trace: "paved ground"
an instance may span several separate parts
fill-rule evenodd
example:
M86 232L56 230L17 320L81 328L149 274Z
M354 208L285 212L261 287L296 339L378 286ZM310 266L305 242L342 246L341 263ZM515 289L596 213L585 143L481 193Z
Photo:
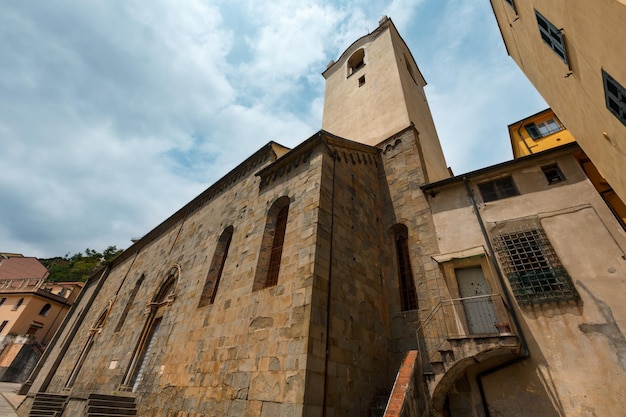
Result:
M22 395L18 395L17 392L20 388L21 384L16 383L0 382L0 417L17 417L17 414L15 412L15 408L21 403L24 398Z

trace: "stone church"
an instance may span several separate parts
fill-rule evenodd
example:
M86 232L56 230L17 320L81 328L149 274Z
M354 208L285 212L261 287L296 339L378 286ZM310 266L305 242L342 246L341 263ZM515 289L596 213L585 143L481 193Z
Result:
M626 340L621 330L626 324L626 308L621 300L626 284L626 241L623 230L575 161L576 143L455 177L447 168L424 92L424 80L408 48L390 19L383 17L377 29L354 42L324 73L326 87L322 130L291 150L271 141L93 275L21 392L27 394L18 415L97 416L127 415L192 417L207 416L317 417L398 416L623 416L626 402Z

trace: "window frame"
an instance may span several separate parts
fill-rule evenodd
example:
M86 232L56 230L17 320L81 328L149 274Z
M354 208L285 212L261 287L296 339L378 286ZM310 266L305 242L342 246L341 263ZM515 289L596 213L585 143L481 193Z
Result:
M366 65L365 60L365 48L358 48L350 57L346 62L347 68L347 77L349 77L356 73L360 70Z
M45 317L48 315L52 307L52 306L50 303L46 303L41 309L38 314L39 315Z
M476 184L482 199L485 203L504 199L520 195L520 193L513 179L512 175L505 176ZM486 190L489 185L493 186L492 190ZM505 181L510 182L506 186L503 184ZM492 195L487 195L487 192L491 192Z
M393 232L394 245L396 257L396 265L398 276L398 282L401 311L419 310L419 306L411 262L410 253L408 243L408 228L403 224L397 224L392 228Z
M20 298L14 305L12 308L12 311L17 311L22 305L24 301L24 298Z
M258 261L253 284L253 291L257 291L277 285L279 276L286 233L289 221L289 213L291 205L291 199L287 196L282 196L275 200L268 211L259 254Z
M500 233L492 239L501 264L515 298L520 306L545 304L552 303L578 301L580 297L569 275L559 259L542 228L538 227L531 227Z
M534 10L541 38L545 44L549 46L558 57L569 67L569 60L565 38L565 36L562 29L557 28L552 22L535 9Z
M234 231L234 227L230 225L223 230L218 240L204 284L198 307L202 307L210 305L214 303L219 285L223 272L230 247Z
M543 173L548 183L548 185L552 185L561 182L565 182L566 178L562 171L557 163L554 163L542 166L541 167L542 173Z
M622 124L626 126L626 89L614 78L603 69L602 70L602 75L605 98L605 104L607 108ZM612 108L612 101L618 109ZM610 90L616 90L614 92Z
M514 0L504 0L513 10L516 14L517 16L517 11L516 6Z

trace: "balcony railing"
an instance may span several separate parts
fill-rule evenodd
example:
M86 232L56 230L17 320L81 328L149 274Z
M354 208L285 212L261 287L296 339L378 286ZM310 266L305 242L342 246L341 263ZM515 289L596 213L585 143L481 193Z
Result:
M497 294L491 294L455 299L441 300L435 307L418 328L417 335L420 349L426 352L424 359L429 362L436 360L438 351L449 349L445 345L451 339L486 337L509 336L513 335L510 316L501 295Z
M40 287L45 281L45 279L39 278L11 278L7 279L0 279L0 290L13 291L34 291Z

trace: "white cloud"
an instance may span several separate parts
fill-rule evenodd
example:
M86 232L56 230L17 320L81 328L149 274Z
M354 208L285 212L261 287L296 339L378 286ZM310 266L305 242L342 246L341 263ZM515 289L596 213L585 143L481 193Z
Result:
M496 66L506 58L487 2L401 0L317 1L277 0L265 3L251 0L193 1L103 1L12 2L4 5L0 18L0 53L4 58L0 70L0 164L3 168L0 185L0 234L3 238L3 251L15 251L34 256L53 256L112 245L128 247L130 237L146 233L270 139L293 147L320 128L324 83L320 73L356 39L375 29L382 14L393 18L430 84L427 91L444 145L463 137L462 145L445 148L450 165L469 166L453 149L476 149L479 138L496 126L506 129L504 106L494 105L494 98L509 90L512 102L531 102L506 71Z

